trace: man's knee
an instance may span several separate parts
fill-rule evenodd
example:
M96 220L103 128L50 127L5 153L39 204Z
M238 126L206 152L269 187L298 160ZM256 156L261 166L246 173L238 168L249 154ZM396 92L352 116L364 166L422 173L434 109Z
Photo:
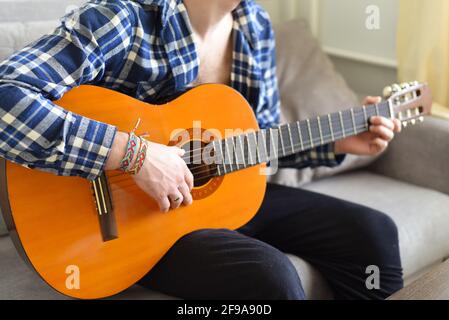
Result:
M354 232L354 236L358 242L355 246L358 253L358 261L363 269L373 266L379 269L380 275L380 282L381 290L377 293L379 298L385 298L397 291L403 287L403 277L399 246L398 229L393 219L384 213L372 209L359 206L354 206L352 214L352 220L350 224Z
M219 268L230 274L222 274L224 278L236 278L237 283L229 283L229 288L222 288L226 295L235 299L269 300L273 299L280 300L304 300L305 296L300 279L294 266L284 253L269 245L256 239L247 237L237 232L225 229L204 229L192 233L184 237L175 247L178 255L183 254L188 261L206 261L215 260L214 264L219 264ZM210 266L203 271L210 276L215 276L215 266Z
M298 274L295 267L285 254L273 248L262 249L263 259L257 261L251 269L251 275L248 280L254 283L254 292L257 296L256 299L291 300L304 300L306 297Z

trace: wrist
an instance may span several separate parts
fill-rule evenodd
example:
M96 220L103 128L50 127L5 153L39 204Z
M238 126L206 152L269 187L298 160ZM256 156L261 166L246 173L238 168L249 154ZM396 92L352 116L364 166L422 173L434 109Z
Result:
M342 145L342 141L341 140L334 142L334 151L335 155L343 155L347 153L343 151L345 150L344 149Z
M110 151L109 156L106 162L105 170L109 171L110 170L117 170L120 168L120 164L126 153L126 150L129 138L129 134L122 132L117 132Z

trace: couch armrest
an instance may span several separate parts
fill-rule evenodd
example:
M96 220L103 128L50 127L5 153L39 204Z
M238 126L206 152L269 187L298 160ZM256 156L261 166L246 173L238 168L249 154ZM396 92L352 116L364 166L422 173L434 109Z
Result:
M424 123L411 128L407 128L403 133L399 134L386 153L369 168L373 171L392 178L449 194L449 122L435 117L427 117Z

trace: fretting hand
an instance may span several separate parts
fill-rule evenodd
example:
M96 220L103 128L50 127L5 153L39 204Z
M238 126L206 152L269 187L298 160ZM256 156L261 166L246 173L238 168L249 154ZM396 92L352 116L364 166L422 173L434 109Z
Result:
M382 117L372 117L370 120L370 126L369 131L336 142L335 147L335 154L349 154L375 156L379 155L387 149L390 142L394 139L395 133L399 133L401 130L401 124L399 120L395 119L389 119ZM381 97L366 97L364 103L365 105L372 104L376 104L381 102Z

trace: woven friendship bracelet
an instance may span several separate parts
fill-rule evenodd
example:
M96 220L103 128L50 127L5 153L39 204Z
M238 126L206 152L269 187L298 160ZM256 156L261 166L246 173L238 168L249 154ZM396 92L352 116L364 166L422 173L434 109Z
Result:
M123 172L128 172L135 154L138 147L139 139L140 138L135 135L135 132L140 124L140 119L138 119L137 123L133 130L130 132L125 155L120 164L119 170Z
M119 170L123 172L127 172L128 171L133 159L137 149L139 140L137 136L132 132L131 132L127 147L127 150L125 156L122 161L121 161Z
M142 168L146 158L148 148L148 144L147 144L145 139L141 137L139 137L140 141L140 149L137 155L133 168L128 171L133 175L135 175L139 173Z

